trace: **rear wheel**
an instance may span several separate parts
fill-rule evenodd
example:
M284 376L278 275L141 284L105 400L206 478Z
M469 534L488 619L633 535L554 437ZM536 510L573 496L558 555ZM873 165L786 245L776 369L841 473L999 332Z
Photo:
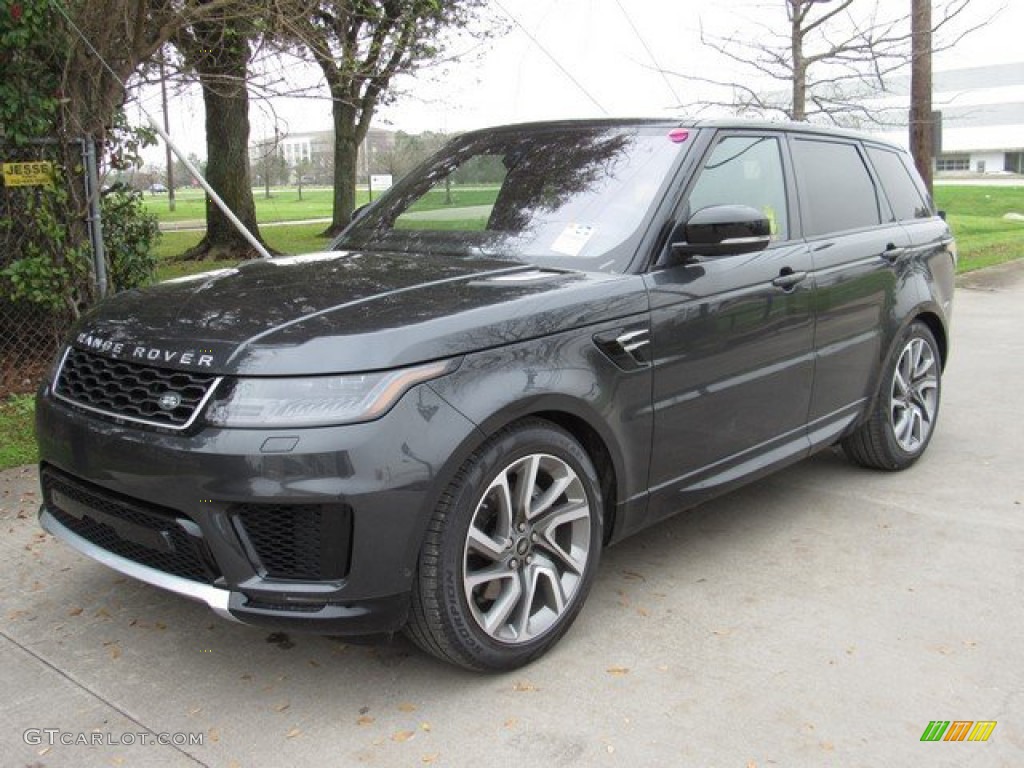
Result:
M421 648L443 659L476 670L503 670L521 666L543 654L566 632L581 608L594 577L601 546L602 499L594 466L585 451L571 435L547 422L530 419L497 434L468 460L440 501L432 519L421 552L408 634Z
M933 334L923 323L915 322L904 332L897 345L897 353L885 371L875 406L870 418L842 443L845 452L854 461L864 466L892 470L901 470L913 464L925 451L933 433L938 414L941 391L941 358Z

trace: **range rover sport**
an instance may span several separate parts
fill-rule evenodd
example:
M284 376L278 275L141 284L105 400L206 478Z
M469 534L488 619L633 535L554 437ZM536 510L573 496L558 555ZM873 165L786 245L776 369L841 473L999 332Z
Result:
M480 670L510 669L535 659L563 636L583 605L604 547L681 510L838 443L856 463L888 470L909 468L924 452L936 426L952 301L955 245L904 151L870 136L793 124L616 120L517 125L469 133L456 139L358 215L327 252L262 260L120 294L100 304L77 324L37 397L43 528L84 554L133 577L206 603L219 614L245 623L342 635L406 632L421 648L453 663Z

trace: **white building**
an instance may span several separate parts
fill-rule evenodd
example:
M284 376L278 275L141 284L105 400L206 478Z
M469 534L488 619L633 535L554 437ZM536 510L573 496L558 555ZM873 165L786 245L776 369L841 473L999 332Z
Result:
M933 110L941 114L940 144L936 161L936 171L943 174L967 174L1024 173L1024 61L935 72L933 76ZM905 122L909 100L910 81L907 76L892 80L886 96L868 101L887 119L904 125L883 129L887 138L906 145L909 138Z
M1002 172L1024 173L1024 62L936 72L933 79L933 109L942 112L941 153L936 161L936 169L941 172L997 173Z

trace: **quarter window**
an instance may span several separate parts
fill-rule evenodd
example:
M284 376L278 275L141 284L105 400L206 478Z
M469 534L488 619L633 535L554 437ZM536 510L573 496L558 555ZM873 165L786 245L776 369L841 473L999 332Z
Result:
M794 166L801 185L804 219L804 234L809 237L877 225L881 223L878 199L874 183L857 146L850 143L803 139L793 141Z
M788 209L779 140L773 137L755 136L726 136L715 147L689 197L689 215L709 206L724 205L746 205L763 212L770 222L773 239L780 240L788 239Z
M892 151L869 147L867 153L880 179L884 191L892 208L896 220L903 221L918 218L928 218L931 214L930 206L922 197L914 180L900 155Z

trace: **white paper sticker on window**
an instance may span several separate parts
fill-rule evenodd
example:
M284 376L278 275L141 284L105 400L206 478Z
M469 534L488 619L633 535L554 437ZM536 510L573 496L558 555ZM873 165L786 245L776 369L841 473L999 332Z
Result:
M571 223L567 226L550 246L551 251L573 257L578 256L586 244L596 232L595 226Z

